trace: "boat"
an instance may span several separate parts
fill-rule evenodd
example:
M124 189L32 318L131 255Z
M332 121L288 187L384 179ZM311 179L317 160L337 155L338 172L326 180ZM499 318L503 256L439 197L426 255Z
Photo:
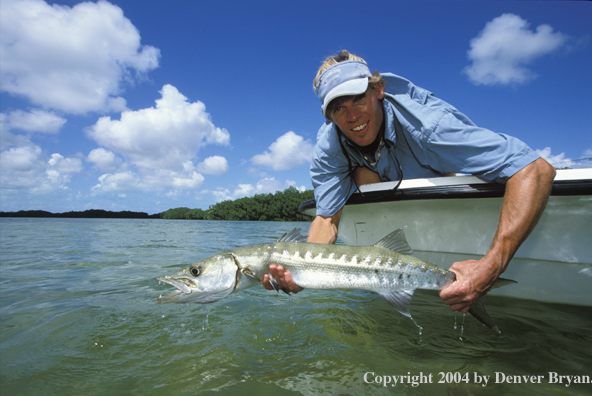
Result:
M339 240L348 245L372 245L395 229L406 226L407 238L417 257L449 269L453 262L481 258L488 250L497 227L505 188L503 184L486 181L475 176L460 175L448 177L403 180L397 188L398 182L384 182L362 186L350 198L344 206L339 226ZM557 171L549 201L536 227L514 256L503 277L516 280L518 285L492 290L492 294L556 303L592 306L592 169L567 169ZM300 212L316 216L315 200L300 203Z

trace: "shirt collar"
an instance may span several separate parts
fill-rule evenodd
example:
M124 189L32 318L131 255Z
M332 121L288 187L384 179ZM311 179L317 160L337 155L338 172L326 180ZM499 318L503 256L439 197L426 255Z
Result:
M383 103L385 122L385 139L389 141L394 145L396 144L396 139L395 118L396 116L394 112L393 106L390 101L385 94L385 99L383 99Z

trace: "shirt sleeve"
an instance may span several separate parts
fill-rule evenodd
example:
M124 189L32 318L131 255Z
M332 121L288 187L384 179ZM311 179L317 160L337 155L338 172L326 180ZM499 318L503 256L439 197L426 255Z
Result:
M539 155L519 139L503 134L496 133L485 128L478 127L465 115L449 104L429 94L424 103L411 102L402 110L400 120L409 137L408 141L410 149L421 164L441 173L449 172L464 173L475 175L489 181L504 183L517 172L540 157Z
M463 114L454 109L445 113L432 133L428 134L426 147L429 166L442 172L453 172L473 174L487 180L504 183L517 172L537 159L539 155L519 139L503 134L496 133L487 129L476 126Z
M337 134L334 128L328 127L319 138L314 150L310 169L310 173L315 195L316 205L316 214L325 217L331 216L338 212L345 204L348 199L356 191L356 186L350 174L349 164L340 147Z

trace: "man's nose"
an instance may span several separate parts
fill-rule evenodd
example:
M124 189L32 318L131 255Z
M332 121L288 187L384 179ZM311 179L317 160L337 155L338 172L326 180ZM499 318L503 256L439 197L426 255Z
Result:
M356 121L358 117L359 119L360 113L359 109L355 106L349 106L347 110L347 121L351 121L349 122Z

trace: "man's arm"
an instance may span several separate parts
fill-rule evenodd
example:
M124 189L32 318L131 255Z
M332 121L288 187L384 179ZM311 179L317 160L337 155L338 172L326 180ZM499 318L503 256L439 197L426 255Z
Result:
M311 224L307 238L307 242L316 243L335 244L338 233L338 228L342 210L341 208L336 214L330 217L316 216L314 220ZM282 265L272 264L269 267L271 276L276 280L280 288L286 292L296 293L304 289L299 287L293 280L290 272L284 269ZM269 276L266 272L263 276L262 282L264 287L269 290L273 289L269 282Z
M335 244L338 236L338 228L342 211L344 209L340 209L335 215L329 217L317 216L311 224L307 238L307 242L314 243Z
M512 176L507 182L498 227L492 243L486 255L479 260L471 260L454 263L449 269L456 273L456 281L441 291L440 296L447 305L453 310L466 313L474 302L487 291L506 269L512 257L536 225L545 207L552 187L552 183L556 173L555 169L543 159L539 158Z

